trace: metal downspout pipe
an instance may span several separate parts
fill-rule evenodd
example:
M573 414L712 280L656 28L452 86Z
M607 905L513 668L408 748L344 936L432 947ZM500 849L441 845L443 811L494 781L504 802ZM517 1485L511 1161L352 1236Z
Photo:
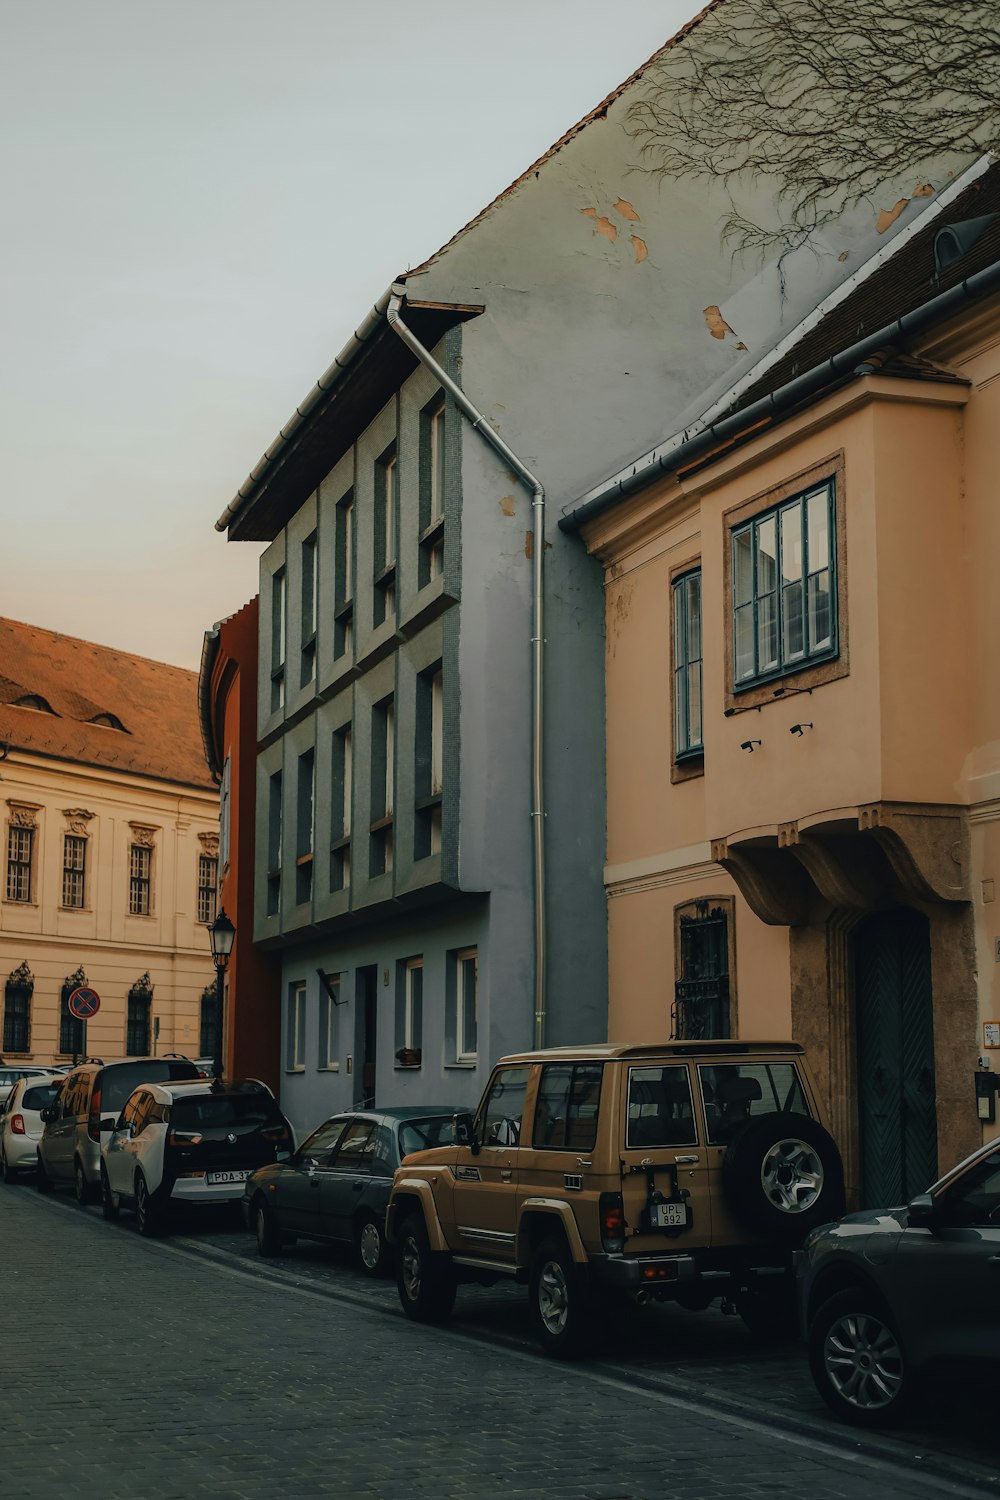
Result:
M532 495L533 581L532 628L531 811L533 838L535 963L534 970L534 1044L537 1049L545 1045L546 1011L546 951L543 753L543 707L544 659L543 610L545 493L543 486L488 423L485 417L400 318L405 288L394 284L386 312L387 323L422 364L433 374L481 436L489 443Z

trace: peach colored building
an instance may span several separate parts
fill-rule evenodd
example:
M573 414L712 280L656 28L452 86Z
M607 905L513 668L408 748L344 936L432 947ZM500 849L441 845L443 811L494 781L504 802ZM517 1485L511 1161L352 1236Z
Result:
M205 766L198 728L195 673L13 621L0 619L0 810L3 868L0 890L0 983L3 1012L0 1051L7 1061L66 1062L83 1048L83 1034L67 1009L72 988L88 984L101 998L100 1010L87 1024L86 1051L104 1057L174 1051L200 1055L206 992L215 993L207 926L214 918L217 895L218 797Z
M1000 599L995 570L1000 551L1000 182L992 169L941 218L817 315L742 387L729 416L646 457L563 518L605 565L610 1035L622 1043L664 1036L794 1037L807 1044L824 1087L855 1202L899 1201L995 1132L992 1079L1000 1069L1000 926Z

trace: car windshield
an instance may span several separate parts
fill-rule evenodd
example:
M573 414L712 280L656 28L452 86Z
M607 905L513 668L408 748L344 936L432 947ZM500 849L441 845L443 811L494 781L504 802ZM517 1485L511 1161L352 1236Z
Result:
M106 1067L101 1075L102 1097L102 1113L107 1114L119 1112L134 1089L141 1084L196 1079L200 1076L198 1067L189 1060L175 1060L159 1059L145 1062L128 1063Z
M451 1145L453 1140L452 1115L447 1115L423 1117L402 1122L399 1127L399 1150L401 1158L412 1153L444 1145Z
M174 1127L183 1130L230 1127L236 1125L246 1127L284 1124L283 1118L273 1098L263 1092L243 1095L203 1095L193 1098L175 1100L171 1109L171 1122Z
M22 1108L31 1111L39 1111L53 1102L61 1085L58 1083L35 1085L26 1089L20 1102Z

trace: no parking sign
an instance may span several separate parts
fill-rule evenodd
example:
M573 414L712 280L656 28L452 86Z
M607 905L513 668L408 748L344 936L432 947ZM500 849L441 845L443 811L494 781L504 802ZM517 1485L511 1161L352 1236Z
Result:
M85 1022L96 1014L100 1007L101 1002L99 994L90 987L78 987L70 995L67 1004L71 1015L80 1020Z

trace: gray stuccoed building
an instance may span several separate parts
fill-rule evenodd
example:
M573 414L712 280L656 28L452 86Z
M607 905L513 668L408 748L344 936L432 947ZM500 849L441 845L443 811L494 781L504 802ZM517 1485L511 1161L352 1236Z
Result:
M832 254L806 244L757 268L738 263L720 234L729 201L717 183L661 184L646 172L629 123L629 111L663 59L659 53L437 253L386 291L269 449L216 525L233 539L266 540L261 570L255 941L282 953L282 1104L300 1131L332 1111L362 1102L473 1105L497 1056L534 1045L597 1041L607 1034L607 937L603 722L604 613L600 562L557 526L562 511L635 456L712 418L716 399L755 377L782 339L878 244L867 207L843 221ZM721 24L711 9L668 47L697 48L702 30ZM668 1034L672 976L664 976L664 1039ZM905 212L883 240L908 231ZM773 184L755 188L764 212Z

